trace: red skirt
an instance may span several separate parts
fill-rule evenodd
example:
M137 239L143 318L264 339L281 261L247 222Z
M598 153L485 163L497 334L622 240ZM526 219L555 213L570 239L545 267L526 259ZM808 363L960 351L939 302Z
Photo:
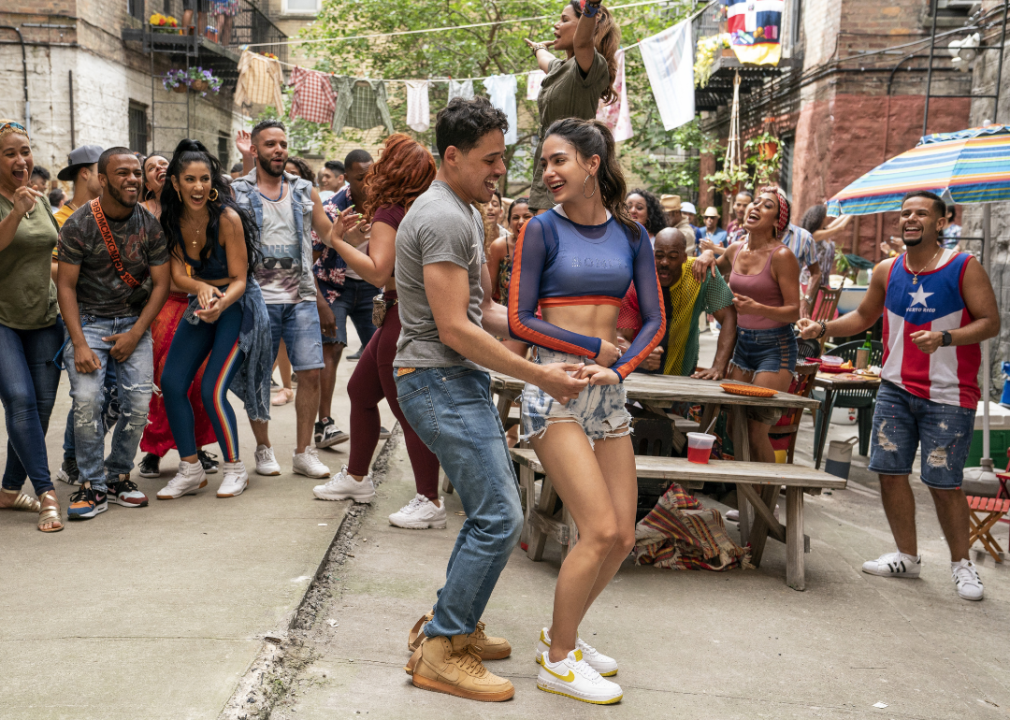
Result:
M160 388L160 382L170 347L179 324L188 306L187 295L179 293L170 293L169 298L150 326L153 344L154 375L153 380L156 390L151 399L148 415L148 422L140 443L140 450L162 457L170 450L176 448L175 440L170 429ZM206 365L206 359L199 369L188 394L194 412L196 443L197 447L201 448L216 442L216 436L202 402L200 387Z

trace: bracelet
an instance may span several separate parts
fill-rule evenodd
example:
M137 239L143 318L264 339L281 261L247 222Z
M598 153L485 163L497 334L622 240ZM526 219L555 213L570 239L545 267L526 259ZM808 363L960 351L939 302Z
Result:
M589 2L589 0L582 0L582 11L585 16L591 18L595 16L599 11L601 7L601 0L597 0L597 2Z
M539 43L535 43L531 46L531 50L535 58L537 53L542 50L546 50L547 48L546 44L541 42L537 42Z
M826 333L826 325L827 325L826 321L821 320L823 321L819 321L819 324L821 328L821 332L819 334L817 338L818 339L823 338Z

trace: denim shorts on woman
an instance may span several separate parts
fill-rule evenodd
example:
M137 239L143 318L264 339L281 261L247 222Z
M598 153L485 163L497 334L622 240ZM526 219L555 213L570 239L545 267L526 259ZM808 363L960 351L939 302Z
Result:
M787 325L780 328L764 329L747 329L738 327L736 343L732 363L742 370L749 373L776 372L783 370L794 371L798 354L797 344L792 325Z
M929 487L937 489L956 489L961 487L964 467L971 444L974 428L975 409L938 403L915 396L890 382L883 381L878 392L873 419L869 471L885 475L910 475L917 450L921 450L920 480Z
M625 436L630 434L631 417L625 406L626 394L624 384L588 386L574 399L566 403L560 403L539 387L527 383L522 394L522 415L523 441L541 436L551 422L577 422L583 429L591 444L596 440ZM535 351L534 362L541 365L554 363L593 364L592 359L538 347Z

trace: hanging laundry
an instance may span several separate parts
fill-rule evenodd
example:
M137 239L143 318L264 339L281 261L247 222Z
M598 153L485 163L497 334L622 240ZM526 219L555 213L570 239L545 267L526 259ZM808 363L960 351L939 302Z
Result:
M536 70L531 72L527 76L527 88L526 99L532 101L537 101L543 81L546 77L546 73L541 70Z
M332 128L335 134L340 135L347 126L365 130L371 129L377 126L384 126L389 135L394 132L388 106L385 83L380 80L375 81L345 76L332 76L331 85L337 96Z
M290 116L292 119L300 117L310 122L332 124L336 103L336 95L333 91L328 75L314 70L309 70L296 66L291 72L291 84L293 88L293 93Z
M239 107L250 105L273 105L279 114L283 112L283 96L281 90L283 74L278 61L245 49L241 56L237 67L239 75L234 96L234 104Z
M597 119L605 123L613 131L615 142L620 142L628 139L634 135L630 117L630 108L628 104L625 71L625 51L621 49L614 54L617 65L616 77L613 88L618 92L618 101L606 106L601 99L597 113Z
M685 20L640 42L639 48L665 130L672 130L691 121L695 114L694 71L694 58L691 20Z
M429 85L428 80L416 81L406 81L407 99L407 125L416 132L425 132L430 126Z
M489 77L484 80L484 85L492 105L506 114L509 126L504 139L506 145L513 145L518 142L517 123L517 109L516 102L517 82L515 76L502 74Z
M449 89L448 100L450 101L456 97L460 97L466 100L472 100L474 97L474 93L472 80L467 80L459 82L449 79Z

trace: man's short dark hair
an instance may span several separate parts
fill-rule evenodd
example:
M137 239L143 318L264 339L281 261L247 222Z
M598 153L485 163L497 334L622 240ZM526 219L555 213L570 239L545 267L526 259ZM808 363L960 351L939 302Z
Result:
M65 193L61 189L57 188L49 193L48 198L49 202L51 206L55 206L63 200L65 199Z
M32 172L32 177L37 176L41 177L45 182L49 182L51 178L50 172L43 166L35 165Z
M933 201L933 209L939 217L946 217L946 204L938 195L932 192L923 190L907 192L901 200L902 207L906 201L913 198L920 197Z
M234 176L242 172L243 168L243 162L237 162L230 168L230 174Z
M336 160L331 160L324 163L324 167L336 176L342 175L346 174L346 164Z
M251 131L251 141L255 142L259 134L264 130L276 128L286 133L286 126L280 120L274 119L265 119L256 124Z
M356 149L349 152L346 156L343 164L344 168L344 172L355 164L367 164L373 162L373 158L365 149Z
M107 149L100 156L97 165L98 173L105 175L110 161L112 157L120 155L128 155L135 158L134 151L125 147L120 146Z
M485 135L495 130L507 133L509 126L508 119L504 112L493 107L487 98L476 97L471 100L455 98L436 115L436 144L440 156L444 158L448 147L453 146L465 153L473 149Z

